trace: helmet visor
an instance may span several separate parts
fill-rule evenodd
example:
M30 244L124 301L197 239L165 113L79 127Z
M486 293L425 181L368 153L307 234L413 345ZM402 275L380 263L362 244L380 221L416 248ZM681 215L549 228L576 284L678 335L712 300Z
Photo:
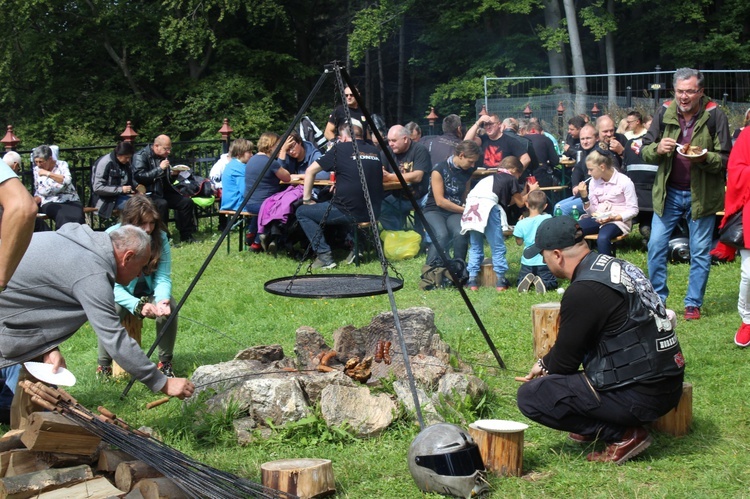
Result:
M430 469L439 475L448 476L468 476L473 474L478 470L486 470L477 445L472 445L467 448L452 453L422 456L418 456L414 459L417 465Z

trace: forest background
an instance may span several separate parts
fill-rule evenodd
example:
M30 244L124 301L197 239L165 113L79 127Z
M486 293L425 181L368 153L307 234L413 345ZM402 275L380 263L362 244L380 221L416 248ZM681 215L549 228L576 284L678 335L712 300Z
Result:
M706 69L737 69L750 67L750 51L746 50L750 31L750 2L743 0L700 0L693 2L661 2L654 0L474 0L459 3L442 0L320 1L284 0L0 0L0 80L0 123L12 125L24 148L52 142L71 147L115 141L129 119L146 142L163 132L177 140L216 139L222 118L229 118L235 136L254 137L267 130L283 131L329 62L336 59L346 66L364 94L369 111L382 114L388 124L422 121L433 105L441 116L454 112L473 120L475 100L484 96L483 76L556 75L649 71L659 64L665 71L684 66ZM334 104L340 100L331 82L318 95L308 114L321 126Z

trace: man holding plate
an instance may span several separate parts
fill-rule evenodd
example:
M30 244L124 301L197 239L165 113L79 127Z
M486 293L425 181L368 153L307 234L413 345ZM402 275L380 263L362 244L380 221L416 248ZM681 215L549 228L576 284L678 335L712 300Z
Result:
M681 219L687 216L689 231L691 260L688 287L684 303L686 320L696 320L700 318L711 262L710 252L716 214L723 209L726 167L729 153L732 147L727 118L717 104L704 95L704 77L698 69L682 68L676 71L673 78L675 100L666 102L654 118L644 139L641 153L644 162L659 165L652 192L654 213L648 247L648 271L655 290L665 305L669 294L667 283L667 262L671 235ZM699 147L702 154L683 154L683 148L689 144Z

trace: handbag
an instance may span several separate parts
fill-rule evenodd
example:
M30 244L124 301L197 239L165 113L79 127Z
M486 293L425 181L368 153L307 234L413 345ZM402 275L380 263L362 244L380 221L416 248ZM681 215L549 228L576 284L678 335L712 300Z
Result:
M729 217L723 227L719 231L719 242L734 248L741 249L745 247L744 242L742 219L743 209L741 209Z

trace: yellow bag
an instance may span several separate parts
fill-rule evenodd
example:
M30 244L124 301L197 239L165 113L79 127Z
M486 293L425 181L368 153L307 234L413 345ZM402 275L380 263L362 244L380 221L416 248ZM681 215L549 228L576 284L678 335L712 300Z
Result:
M381 238L384 242L384 252L387 259L395 261L399 260L403 260L415 257L419 253L421 241L421 236L414 231L389 231L385 230L381 232Z

